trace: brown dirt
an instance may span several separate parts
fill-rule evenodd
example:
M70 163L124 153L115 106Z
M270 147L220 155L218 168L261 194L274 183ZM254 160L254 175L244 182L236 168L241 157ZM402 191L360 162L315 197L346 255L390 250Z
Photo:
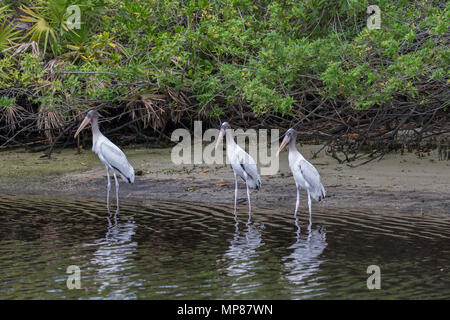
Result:
M321 175L323 184L327 192L327 198L319 203L312 203L316 206L335 208L368 208L377 210L392 209L415 212L438 212L450 213L450 163L446 161L439 161L435 150L421 158L414 154L390 154L380 161L375 161L353 169L345 164L338 164L337 161L321 152L317 158L310 160L316 167ZM234 198L234 176L229 166L221 165L187 165L175 166L170 159L171 148L157 149L149 149L137 147L124 149L130 162L141 175L137 175L135 184L120 183L120 197L141 201L158 199L215 203L232 203ZM10 194L27 194L98 197L100 201L104 201L106 193L106 170L93 152L86 150L79 154L73 149L56 150L52 159L39 159L40 154L33 154L20 150L9 151L0 153L0 192ZM287 151L280 155L280 169L278 174L271 176L262 176L262 191L252 191L251 197L253 206L262 206L295 205L296 192L294 182L287 163ZM240 180L239 185L240 210L245 210L246 197L245 186ZM299 149L307 159L311 158L312 153L321 146L305 145ZM301 196L301 210L306 210L306 191Z

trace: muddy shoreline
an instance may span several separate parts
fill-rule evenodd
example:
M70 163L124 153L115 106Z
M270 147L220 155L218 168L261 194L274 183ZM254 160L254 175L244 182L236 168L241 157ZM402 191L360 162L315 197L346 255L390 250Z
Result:
M345 164L341 164L321 151L316 159L310 159L313 152L319 149L320 145L302 145L299 149L316 167L320 173L327 193L327 198L319 203L313 203L313 207L330 208L362 208L374 210L391 210L408 211L412 213L450 213L450 163L446 161L438 161L437 150L420 158L413 153L399 154L390 154L380 161L375 161L360 167L352 168ZM105 201L106 189L106 171L96 155L89 150L84 150L79 154L73 149L55 150L52 159L40 158L38 154L33 154L20 150L0 152L0 190L3 194L57 196L78 198L87 197ZM137 173L135 185L120 183L120 199L143 201L148 200L171 200L210 203L232 203L234 198L234 176L228 165L174 165L170 159L171 148L149 149L138 146L123 149ZM287 152L280 155L280 168L278 174L269 176L262 176L262 191L252 191L251 197L253 206L295 206L296 189L287 162ZM246 198L245 185L240 181L239 203L241 212L246 210ZM307 212L306 192L302 192L300 210Z

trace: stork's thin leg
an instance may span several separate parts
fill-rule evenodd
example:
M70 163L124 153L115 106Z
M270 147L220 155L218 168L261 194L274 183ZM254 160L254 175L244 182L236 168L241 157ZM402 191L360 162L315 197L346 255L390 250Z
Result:
M300 201L300 189L296 183L297 189L297 197L295 210L294 217L297 217L297 213Z
M112 225L111 221L109 216L107 216L108 224L108 231L111 229Z
M249 209L249 220L251 216L251 207L250 196L248 184L246 182L247 192L248 199Z
M116 213L119 212L119 185L116 175L115 170L113 170L114 179L115 179L116 195L116 203L117 207L116 209Z
M237 234L238 230L239 222L236 215L234 216L235 222L235 231Z
M237 176L235 173L235 194L234 209L234 213L236 216L237 208L237 199L238 187L238 183Z
M110 212L109 199L110 190L111 186L109 171L109 167L107 166L106 165L107 175L107 208L108 212Z
M298 217L295 215L295 224L297 228L297 233L296 231L297 238L297 242L299 242L300 238L301 229L298 221Z
M311 199L309 189L308 192L308 200L309 216L309 229L311 228L312 220L311 205Z

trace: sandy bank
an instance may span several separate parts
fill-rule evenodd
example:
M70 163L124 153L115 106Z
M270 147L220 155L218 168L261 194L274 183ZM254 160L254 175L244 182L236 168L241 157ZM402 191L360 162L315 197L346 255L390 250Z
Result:
M380 161L375 161L363 166L354 168L341 164L323 152L315 159L310 160L320 172L328 197L319 204L314 202L313 206L330 207L358 207L379 210L384 208L406 210L417 212L439 212L450 213L450 162L438 160L437 151L433 151L421 158L414 154L390 154ZM73 149L55 150L52 159L39 158L40 154L33 154L20 150L0 152L0 192L10 194L30 194L99 197L103 202L106 192L106 171L96 155L88 149L79 154ZM221 165L173 165L170 159L171 148L157 149L148 149L140 147L130 147L123 149L138 174L134 185L120 183L120 197L125 198L133 198L142 200L173 199L217 203L232 203L234 195L234 176L229 166ZM280 169L278 174L270 176L262 176L262 192L252 192L252 203L256 205L271 206L295 204L296 190L287 162L287 151L280 155ZM311 154L321 146L305 145L299 148L307 159L311 159ZM239 197L243 212L246 201L245 186L241 181ZM305 207L306 192L301 194L301 205Z

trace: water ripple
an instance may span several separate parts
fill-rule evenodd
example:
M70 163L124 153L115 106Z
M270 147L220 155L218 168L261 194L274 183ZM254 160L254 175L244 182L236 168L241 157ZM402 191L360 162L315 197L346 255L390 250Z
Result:
M394 212L378 212L350 209L324 209L314 206L312 224L303 208L295 220L291 207L256 207L250 220L243 204L235 220L232 206L226 205L167 201L143 202L122 201L119 215L108 215L101 200L28 197L8 195L0 199L0 299L7 299L134 299L138 298L155 299L218 299L222 298L281 299L325 298L331 299L404 298L449 298L450 215L427 214L423 215ZM382 273L382 289L369 291L366 286L367 267L372 264L380 265ZM68 276L66 272L68 265L78 265L81 270L81 290L69 290L65 284Z

